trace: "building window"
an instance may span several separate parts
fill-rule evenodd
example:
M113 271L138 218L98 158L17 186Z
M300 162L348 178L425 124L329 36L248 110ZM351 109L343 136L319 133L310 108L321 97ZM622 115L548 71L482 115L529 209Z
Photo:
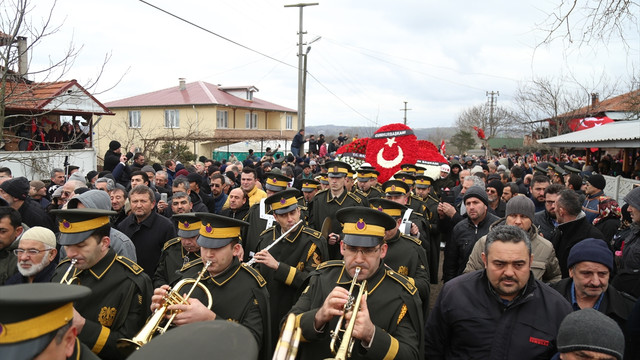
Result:
M128 111L128 116L129 128L140 128L141 126L141 116L140 111Z
M228 111L217 110L217 128L228 128Z
M179 128L179 110L165 110L165 128Z
M293 128L293 116L291 115L286 115L286 130L292 130Z
M252 113L246 113L245 116L245 127L248 129L257 129L258 127L258 114Z

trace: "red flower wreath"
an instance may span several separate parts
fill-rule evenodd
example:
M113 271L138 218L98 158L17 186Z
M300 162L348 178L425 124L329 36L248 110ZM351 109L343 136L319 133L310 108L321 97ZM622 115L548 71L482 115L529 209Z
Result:
M368 140L366 152L366 161L376 168L381 174L377 177L381 183L386 181L399 171L401 164L409 163L414 164L417 158L419 150L417 139L412 129L403 124L397 123L383 126L376 131L372 137Z

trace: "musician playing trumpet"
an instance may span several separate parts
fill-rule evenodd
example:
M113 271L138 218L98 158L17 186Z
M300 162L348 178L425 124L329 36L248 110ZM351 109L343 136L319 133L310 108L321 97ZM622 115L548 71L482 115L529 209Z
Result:
M249 224L240 220L209 213L194 213L201 221L197 243L200 247L200 258L182 267L180 279L196 279L203 268L203 262L211 262L200 282L208 289L213 300L211 309L207 308L205 294L197 287L185 304L169 305L167 319L174 312L178 312L172 323L178 326L202 321L219 320L236 322L248 328L261 351L261 359L271 358L270 326L268 314L269 299L265 280L258 271L240 262L238 256L241 252L240 237L241 229ZM155 289L152 299L151 311L161 307L170 288L168 284ZM212 350L212 357L216 350ZM188 289L181 291L186 293Z
M325 359L334 357L330 348L331 334L336 332L338 323L344 314L341 328L345 328L355 315L355 323L352 334L354 343L350 358L355 359L417 359L423 357L423 327L422 304L417 289L410 279L386 267L384 261L388 246L384 241L385 231L395 228L395 221L387 214L370 208L351 207L338 210L336 217L343 226L343 237L339 248L344 260L334 260L323 263L311 274L308 285L291 311L297 316L296 320L302 331L302 340L297 359ZM355 272L359 268L356 284L366 280L365 292L361 299L359 309L352 309L344 313L345 305L351 296L355 298L359 292L357 285L350 295L349 290ZM350 341L341 334L342 341ZM339 339L334 349L339 349Z
M128 258L117 255L110 247L110 233L109 216L116 213L112 211L85 208L79 209L51 210L57 216L60 233L59 244L63 246L68 257L61 261L54 274L52 281L58 283L64 279L64 284L74 284L89 287L92 291L90 295L74 302L73 324L78 330L78 339L102 359L122 359L126 357L118 351L116 343L119 338L131 338L144 324L148 316L152 289L151 281L140 266Z
M262 232L258 246L259 251L254 256L257 268L267 281L267 286L270 296L272 329L271 329L274 345L280 330L279 325L284 316L288 313L297 300L298 290L309 275L322 261L327 260L328 251L325 239L320 232L305 226L300 222L301 212L297 198L300 194L299 190L291 188L272 195L265 199L265 204L272 209L277 224ZM290 232L283 237L288 230Z

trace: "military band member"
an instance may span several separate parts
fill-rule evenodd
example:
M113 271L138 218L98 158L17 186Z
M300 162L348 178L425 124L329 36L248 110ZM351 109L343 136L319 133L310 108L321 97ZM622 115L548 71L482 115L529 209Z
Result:
M246 263L256 252L261 233L272 226L275 222L271 209L265 203L263 198L258 203L254 204L250 209L245 219L249 224L242 236L243 241L242 245L244 252L243 259ZM287 189L288 185L291 183L292 179L279 173L270 172L265 175L265 189L267 197Z
M310 217L309 226L321 232L325 219L329 219L331 225L328 237L329 259L337 259L341 258L339 248L342 230L340 225L336 219L336 211L342 208L354 206L361 206L368 207L368 201L362 199L354 194L347 191L345 185L346 177L351 168L349 164L339 161L328 161L326 163L330 185L330 189L318 192L314 199L314 205Z
M260 237L259 250L254 257L257 264L257 268L267 281L267 288L270 295L272 334L277 339L279 332L279 324L282 319L290 310L297 299L299 292L298 290L309 275L327 256L327 248L326 239L317 231L305 226L304 223L296 225L300 219L300 210L296 197L300 193L295 189L289 189L267 197L266 202L273 210L276 224L262 233ZM270 245L285 232L293 229L288 235L267 251L265 248Z
M62 360L66 359L83 360L100 359L83 344L77 338L78 329L73 320L74 314L73 301L81 299L90 295L92 290L84 286L47 283L35 283L31 284L22 284L4 287L0 293L0 321L2 331L0 335L0 359L31 359Z
M438 231L438 216L437 209L439 202L438 198L434 194L432 190L433 179L424 175L416 175L415 189L416 195L425 202L426 210L425 214L424 214L429 222L429 231L430 235L429 240L429 251L427 251L429 264L431 283L436 285L438 282L438 272L440 249L440 235Z
M265 280L258 271L239 262L238 257L242 250L240 243L241 228L249 224L243 221L209 213L194 213L202 221L197 242L200 247L201 258L187 264L181 274L183 279L195 279L202 270L205 262L212 261L201 281L211 294L213 301L211 309L209 309L200 289L194 290L193 297L188 300L189 305L170 305L168 311L180 310L173 323L178 326L202 321L217 320L235 321L249 329L262 352L261 358L270 358L271 348L270 342L269 303ZM152 310L160 307L169 289L168 284L155 289L152 300Z
M374 186L377 184L377 177L379 176L379 172L373 169L364 169L360 168L357 173L357 183L359 192L361 193L368 199L383 197L383 195L381 191Z
M301 216L305 221L306 224L308 224L310 214L312 210L313 204L313 199L318 192L320 187L320 185L318 181L311 179L306 179L302 181L301 190L303 195L298 198L298 203L301 207L302 212Z
M113 211L94 209L68 209L50 211L59 218L60 237L58 241L65 249L67 258L60 262L51 282L61 282L69 269L66 282L87 286L92 290L92 294L74 303L74 322L78 328L78 338L102 359L124 359L123 355L117 350L116 341L121 338L132 338L144 324L149 314L149 301L152 289L151 281L140 266L126 257L117 255L110 247L110 234L109 216L114 214ZM70 270L71 258L77 261Z
M388 246L383 240L386 231L395 227L395 221L384 213L370 208L350 207L338 211L337 220L344 224L344 236L340 244L340 251L344 257L344 261L331 261L323 263L311 275L309 283L291 312L297 315L296 322L301 328L303 341L301 343L298 355L301 360L331 358L329 333L334 330L349 296L348 290L357 267L361 268L357 281L367 280L366 289L368 293L362 298L353 333L354 344L351 359L417 359L422 358L423 328L422 304L417 289L408 278L385 267L384 260L387 254ZM345 325L354 313L349 312L345 317ZM353 296L359 291L357 286Z
M394 175L394 179L402 181L408 185L409 189L408 195L406 201L404 205L410 208L415 212L424 215L426 211L426 207L424 201L414 194L415 176L407 173L400 172Z
M401 180L389 180L382 185L386 199L390 200L405 206L411 210L411 212L405 211L403 215L403 221L410 221L412 224L408 235L414 236L421 240L423 247L429 256L429 248L430 240L429 225L423 214L414 210L414 209L407 205L411 195L409 186ZM404 232L406 230L402 229L400 230Z
M430 289L430 280L427 256L420 240L412 236L403 234L399 231L404 213L407 209L405 206L389 200L377 198L370 201L371 207L392 217L396 223L395 227L385 232L384 242L388 245L387 255L385 258L385 265L398 273L408 277L413 280L413 284L417 287L423 304L428 306Z
M328 174L326 173L321 173L316 177L317 181L320 183L320 191L329 189L329 183Z
M414 164L403 164L402 163L400 172L406 173L412 176L415 176L417 173L417 166Z
M180 270L191 261L196 260L200 258L200 246L196 243L201 225L201 220L192 213L172 215L172 219L177 223L177 237L166 242L163 248L157 269L154 275L153 282L154 287L158 287L165 284L171 284L181 278Z
M355 174L351 167L349 170L345 179L345 188L350 192L355 192L357 189L357 187L354 187L355 180L354 176Z

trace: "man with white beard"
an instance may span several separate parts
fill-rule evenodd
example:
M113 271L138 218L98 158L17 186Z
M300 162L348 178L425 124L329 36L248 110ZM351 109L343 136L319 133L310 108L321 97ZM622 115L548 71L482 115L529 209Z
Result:
M18 260L17 264L18 272L8 279L5 284L37 283L42 282L50 282L57 265L56 255L57 255L55 234L51 230L39 226L35 226L26 231L19 240L19 244L17 248L13 250Z

